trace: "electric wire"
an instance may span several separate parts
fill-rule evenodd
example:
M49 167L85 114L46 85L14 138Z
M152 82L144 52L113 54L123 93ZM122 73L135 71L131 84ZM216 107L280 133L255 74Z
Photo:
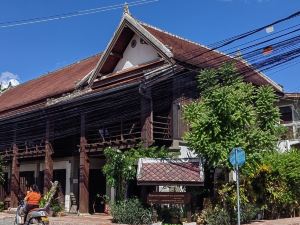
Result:
M81 16L89 15L98 13L108 11L119 9L124 7L126 5L124 4L117 4L113 5L101 7L100 7L84 10L80 10L68 13L59 14L51 16L43 17L38 17L29 19L19 20L12 21L0 22L0 29L26 25L38 23L46 22L65 19ZM132 7L139 6L151 3L157 2L160 0L138 0L140 1L135 1L127 3L128 6Z
M51 135L52 140L58 140L62 138L73 136L78 136L80 132L80 114L85 113L88 117L86 125L94 136L97 129L101 124L112 123L117 123L121 118L125 119L140 119L140 100L141 96L138 90L141 82L137 82L132 88L122 90L102 96L98 96L92 97L82 103L78 102L67 106L54 106L44 110L27 114L17 119L12 118L11 120L0 121L0 134L1 140L0 145L1 149L11 145L14 141L21 145L30 140L38 142L45 137L46 120L50 119L53 124ZM294 29L293 31L278 35L271 35L269 39L258 42L253 41L244 43L243 53L242 57L255 64L254 68L247 65L242 63L244 66L239 69L239 74L246 76L251 76L255 73L254 69L262 71L268 71L283 68L283 66L291 65L295 59L300 57L299 35L290 35L297 33L299 29ZM197 74L204 68L202 65L210 63L210 67L216 67L223 63L230 61L240 62L238 56L232 57L218 56L211 59L206 59L199 63L192 63L198 68L194 70L187 68L182 70L174 71L171 66L163 73L143 82L146 87L151 87L156 92L161 93L156 96L155 107L158 109L166 107L167 101L171 93L164 92L160 90L170 90L173 81L178 78L193 77L190 83L182 84L181 88L188 87L191 83L195 84L195 74ZM264 44L275 46L271 55L263 55ZM17 134L17 140L14 140L15 131Z

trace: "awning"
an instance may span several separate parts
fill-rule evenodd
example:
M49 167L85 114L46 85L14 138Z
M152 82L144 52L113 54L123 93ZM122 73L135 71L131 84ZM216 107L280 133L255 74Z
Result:
M200 159L195 158L181 159L162 159L140 158L138 164L137 179L138 185L174 185L197 186L204 186L204 175L202 165Z

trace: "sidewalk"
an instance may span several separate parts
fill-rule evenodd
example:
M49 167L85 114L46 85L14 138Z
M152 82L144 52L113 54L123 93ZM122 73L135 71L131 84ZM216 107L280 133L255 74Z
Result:
M249 225L300 225L300 217L297 217L295 218L280 219L276 220L271 220L256 222L250 223L252 224L246 224Z
M93 215L81 216L71 215L60 217L50 217L50 225L109 225L113 224L111 221L112 217L104 214L99 214L101 215Z
M112 217L105 214L101 214L97 215L90 215L84 216L70 215L59 217L50 217L50 225L109 225L113 224L111 221ZM0 213L0 225L6 225L13 224L14 219L15 215L11 213Z

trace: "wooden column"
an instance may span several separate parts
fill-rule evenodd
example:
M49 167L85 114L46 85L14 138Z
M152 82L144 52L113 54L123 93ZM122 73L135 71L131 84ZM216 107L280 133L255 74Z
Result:
M154 139L153 134L153 105L152 101L151 92L150 90L146 90L142 93L141 98L141 124L142 128L141 133L141 137L142 141L145 146L149 146L153 144Z
M79 212L82 213L88 213L89 211L89 160L86 149L86 145L87 143L85 135L85 116L83 113L81 116L81 127L80 148L80 169L79 190Z
M180 88L179 90L180 85L178 80L176 79L175 78L172 82L172 113L171 111L172 117L172 136L173 140L177 140L181 139L180 134L180 94Z
M11 186L10 191L11 189L10 198L11 198L10 207L17 207L18 205L18 196L20 192L20 180L19 169L20 165L18 159L18 148L16 144L14 144L13 147L13 157L12 162L11 181Z
M52 157L53 151L49 140L50 132L50 124L49 120L47 120L46 125L46 129L45 148L45 153L44 172L44 194L48 192L49 191L51 187L51 183L53 180L53 161Z

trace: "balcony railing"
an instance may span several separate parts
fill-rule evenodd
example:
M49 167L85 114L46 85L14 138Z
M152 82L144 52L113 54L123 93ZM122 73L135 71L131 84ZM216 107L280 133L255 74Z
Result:
M154 116L153 121L153 131L154 139L157 140L171 140L172 137L171 132L171 117L165 116Z
M291 140L300 139L300 121L293 121L293 122L281 124L287 128L287 131L285 135L286 137L286 139Z
M121 121L114 123L108 123L100 125L96 123L93 125L88 126L87 138L88 144L86 145L88 152L92 153L93 152L98 153L96 152L101 152L107 147L116 147L120 149L125 149L136 146L141 140L141 125L139 119L130 119L132 120Z

